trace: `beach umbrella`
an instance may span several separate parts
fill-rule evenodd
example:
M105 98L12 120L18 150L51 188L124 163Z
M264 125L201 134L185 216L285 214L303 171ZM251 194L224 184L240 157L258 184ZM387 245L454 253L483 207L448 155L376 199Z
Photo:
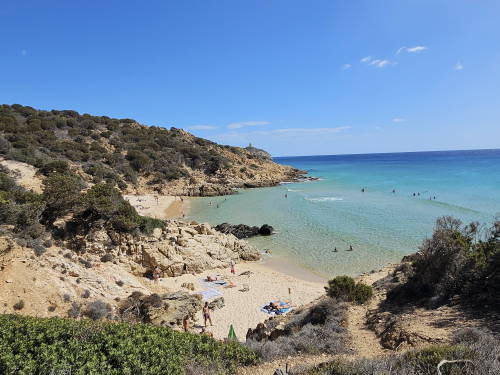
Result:
M230 326L228 337L229 340L237 340L237 339L232 323Z

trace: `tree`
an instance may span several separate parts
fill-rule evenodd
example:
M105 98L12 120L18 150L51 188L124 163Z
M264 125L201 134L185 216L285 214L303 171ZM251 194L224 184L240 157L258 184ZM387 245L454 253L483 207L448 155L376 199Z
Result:
M51 223L59 217L63 216L77 208L81 201L81 195L80 193L84 186L82 181L79 176L70 173L66 174L60 174L56 173L50 175L44 180L43 197L46 203L46 208L43 214L45 220L49 223Z

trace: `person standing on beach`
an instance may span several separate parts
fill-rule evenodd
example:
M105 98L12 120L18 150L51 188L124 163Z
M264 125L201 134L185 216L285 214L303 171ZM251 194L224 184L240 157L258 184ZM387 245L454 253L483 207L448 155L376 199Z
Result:
M235 274L235 263L232 259L230 263L231 270L231 274Z
M189 330L189 317L187 314L183 319L183 326L184 332L188 332Z
M203 313L203 315L205 327L207 327L207 321L209 321L211 326L213 326L211 318L209 305L206 301L202 311Z
M349 247L349 250L347 251L353 251L353 248L351 244Z

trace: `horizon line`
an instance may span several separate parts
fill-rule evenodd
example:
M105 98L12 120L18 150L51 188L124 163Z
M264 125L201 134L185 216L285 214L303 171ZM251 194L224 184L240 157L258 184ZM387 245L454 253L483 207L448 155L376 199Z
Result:
M364 155L373 155L394 154L417 153L447 152L451 152L472 151L493 151L500 150L500 146L495 148L483 148L475 149L477 148L461 149L435 150L406 151L377 152L373 152L363 153L364 152L356 153L329 154L298 155L294 155L274 156L273 154L272 158L284 158L305 157L309 157L332 156L341 156Z

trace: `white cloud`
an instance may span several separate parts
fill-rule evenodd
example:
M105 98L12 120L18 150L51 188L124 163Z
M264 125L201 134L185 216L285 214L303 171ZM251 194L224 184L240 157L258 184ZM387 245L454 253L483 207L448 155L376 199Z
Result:
M217 129L217 127L212 125L195 125L188 127L188 129L193 130L212 130Z
M426 46L416 46L407 49L407 52L412 53L419 53L423 51L428 49L428 47Z
M342 66L342 70L346 70L351 68L353 66L350 64L345 64Z
M454 67L454 69L460 71L458 70L463 70L464 68L463 64L461 62L457 62Z
M384 67L391 64L394 64L390 62L392 61L387 60L375 59L376 60L372 60L369 64L370 65L380 68Z
M402 118L394 118L393 117L392 122L397 123L401 123L406 121L406 119Z
M319 135L323 136L327 135L336 134L351 128L351 126L341 126L337 127L332 127L310 128L287 128L267 130L257 130L255 131L242 133L238 132L232 132L225 134L225 136L232 137L262 136L288 136L293 137L297 136L314 135Z
M229 129L237 129L245 127L254 126L262 126L271 124L271 122L265 121L245 121L247 122L242 122L232 123L228 124L227 127Z
M362 58L359 63L364 63L378 68L382 68L389 65L395 65L396 63L389 60L383 59L374 59L370 56L369 56Z
M426 46L422 46L408 47L402 46L404 47L400 47L397 51L396 54L400 54L401 52L405 51L409 53L419 53L428 49L428 47Z

